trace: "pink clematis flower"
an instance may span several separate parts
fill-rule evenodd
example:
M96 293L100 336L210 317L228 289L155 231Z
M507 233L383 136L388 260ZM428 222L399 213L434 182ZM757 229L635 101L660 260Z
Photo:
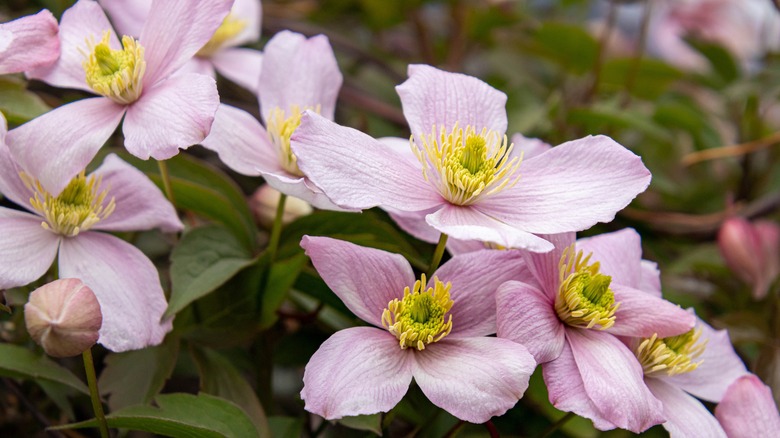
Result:
M210 39L181 70L200 73L215 77L215 70L223 76L256 94L262 65L262 53L256 50L241 48L237 46L258 41L260 37L262 10L260 0L235 0L231 11ZM118 32L136 37L140 35L151 8L152 0L98 0L107 12Z
M544 236L555 243L555 250L545 254L520 251L532 274L527 280L506 282L497 291L497 332L499 337L510 339L525 345L543 367L543 373L551 403L560 410L569 411L593 420L595 428L608 430L616 427L638 432L665 421L661 402L654 397L643 381L643 370L633 353L614 335L649 337L655 334L662 337L679 335L693 329L695 317L679 307L645 291L659 289L657 270L652 263L642 261L639 235L631 229L574 241L574 233Z
M171 320L160 321L167 305L156 268L144 254L132 245L103 231L132 231L159 228L167 233L183 229L174 209L155 185L138 170L113 155L108 156L101 167L89 175L78 173L56 197L45 190L37 176L25 172L14 162L4 141L6 130L5 119L0 116L0 193L32 213L0 207L0 289L26 285L42 276L57 259L59 277L80 278L94 293L99 301L103 316L99 342L111 351L124 351L159 344L172 327Z
M752 223L743 218L735 217L727 220L723 223L718 233L718 243L721 254L729 268L742 280L749 285L753 286L753 297L760 300L766 296L771 286L780 274L780 226L775 222L763 220L759 220Z
M39 177L44 189L56 195L86 166L124 118L125 148L139 158L167 159L177 154L180 148L186 148L201 141L208 133L220 99L213 78L197 74L173 74L193 56L211 37L230 9L233 0L217 0L205 2L193 0L155 0L139 40L125 35L120 42L100 6L93 0L80 0L65 12L60 23L61 57L52 67L29 72L29 76L59 87L74 88L96 93L103 97L85 99L64 105L25 124L9 133L9 147L23 169Z
M375 327L354 327L338 331L322 344L306 366L302 394L307 410L327 419L389 411L401 400L413 378L426 396L436 405L464 421L482 423L514 406L526 390L535 362L525 347L507 340L486 336L495 332L494 294L497 287L509 278L512 272L523 269L523 262L516 254L508 252L484 251L453 258L437 270L432 280L426 283L425 275L416 282L411 266L402 256L329 238L304 236L301 244L324 280L354 314Z
M388 210L424 215L429 226L456 239L485 241L508 247L544 252L552 250L553 244L533 234L557 233L585 229L600 221L609 221L650 183L650 174L637 156L607 137L590 137L570 142L524 161L504 135L507 123L505 107L506 95L473 77L442 71L426 65L411 65L409 69L409 79L397 88L412 135L410 151L403 153L353 129L339 126L313 113L306 113L292 138L292 148L301 170L336 204L344 208L363 209L378 206ZM421 166L413 164L411 156L416 156Z
M275 35L265 47L264 64L260 78L259 97L262 118L265 124L265 129L251 114L227 105L220 105L211 133L202 143L204 147L216 151L223 162L238 173L251 176L263 176L271 187L285 194L300 198L318 208L329 209L339 209L306 176L298 167L297 160L290 147L290 138L299 125L302 112L307 109L318 112L328 119L332 119L342 79L334 54L326 36L320 35L308 39L301 34L285 31Z
M738 379L729 386L720 403L715 409L715 415L729 438L742 438L771 437L776 436L780 430L780 414L773 398L771 389L767 386L755 375L746 375Z
M27 71L32 69L46 66L53 63L60 55L60 42L58 36L58 23L49 10L43 10L36 14L23 17L9 22L0 24L0 75Z

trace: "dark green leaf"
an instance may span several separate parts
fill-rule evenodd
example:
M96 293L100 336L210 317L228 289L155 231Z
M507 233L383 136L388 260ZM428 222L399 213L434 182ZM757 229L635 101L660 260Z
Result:
M720 78L724 85L731 83L738 79L741 73L741 68L729 50L720 45L692 39L688 39L687 42L707 59L713 68L716 75Z
M244 246L240 244L234 235L222 227L217 225L197 228L185 234L171 254L171 272L172 292L166 316L174 315L192 302L210 293L230 279L240 271L255 262L250 253Z
M9 77L0 78L0 110L5 116L9 124L18 125L26 122L52 109L36 95L25 88L25 82L20 80L15 80Z
M661 126L657 124L649 117L635 111L624 110L619 108L604 105L598 107L573 109L569 113L569 121L583 124L586 128L587 132L602 132L606 129L623 128L629 128L637 130L654 140L661 142L671 142L671 135Z
M66 385L56 382L42 379L37 381L37 384L41 387L48 397L50 399L54 402L64 415L70 420L76 419L75 418L73 407L68 397L73 391L73 389Z
M360 430L369 431L381 436L382 432L381 422L382 420L382 414L378 413L376 414L345 417L337 421L343 425L350 428Z
M275 323L277 319L276 311L282 303L287 294L288 290L295 284L299 274L308 261L307 257L303 254L298 254L292 258L274 263L270 271L269 277L265 291L263 292L261 314L259 325L263 329L269 327Z
M85 394L90 392L84 383L80 380L67 369L59 365L44 355L34 353L25 348L13 344L0 343L0 375L17 378L36 380L42 379L56 382L64 384Z
M563 23L546 22L535 32L532 45L528 48L531 52L555 62L568 71L577 74L582 74L592 70L597 58L598 50L598 44L591 34L580 26Z
M631 91L636 96L646 99L655 99L667 90L672 83L683 76L682 72L660 61L652 59L641 59L637 66L635 58L619 58L606 61L602 69L601 78L602 90L624 90L629 80L633 81Z
M278 438L298 438L303 436L303 426L304 428L303 420L298 418L273 416L268 418L269 425L273 437Z

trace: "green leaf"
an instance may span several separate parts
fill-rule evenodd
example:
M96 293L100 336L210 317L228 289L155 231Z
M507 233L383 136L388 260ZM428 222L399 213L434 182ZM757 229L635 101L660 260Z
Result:
M44 355L35 353L19 346L5 343L0 343L0 375L9 377L36 380L41 379L61 383L77 390L85 394L90 394L86 385L67 369L59 365Z
M8 77L0 78L0 110L5 116L9 124L16 125L22 124L52 109L35 94L29 91L25 87L25 82Z
M631 89L632 94L644 99L655 99L667 90L672 83L683 76L682 72L661 61L652 59L641 59L637 67L635 58L619 58L607 60L603 65L601 76L602 89L618 91L624 89L633 74L633 85Z
M168 336L163 344L153 347L121 353L113 353L106 356L105 362L106 366L99 379L99 387L103 395L108 394L108 404L113 412L126 407L150 402L163 388L167 379L171 376L179 354L179 340L174 336Z
M731 83L738 79L741 74L741 68L730 51L721 45L711 43L693 39L685 39L689 44L707 59L713 68L714 72L722 83L714 85L726 85Z
M262 300L261 315L259 325L261 329L267 328L274 324L278 318L276 314L276 311L282 303L289 290L295 283L301 271L306 264L308 259L304 254L300 253L292 258L274 263L270 271L269 277L266 288L262 296Z
M54 402L63 414L70 420L76 419L72 404L68 398L73 393L73 389L66 385L57 382L46 380L38 380L37 383L42 389L50 400Z
M243 194L235 182L222 172L212 166L189 155L180 154L167 161L176 207L182 209L189 210L203 217L222 224L234 234L240 243L250 251L257 250L256 228L253 217ZM143 171L162 189L162 184L157 163L153 160L145 161L137 159L125 151L117 151L121 157Z
M253 389L239 371L233 366L232 362L214 350L205 348L192 348L192 355L198 367L201 380L201 390L205 393L218 396L235 403L244 410L254 425L260 437L271 437L266 415Z
M672 141L671 136L663 127L657 124L647 116L639 112L622 109L605 105L589 108L577 108L570 111L568 117L570 122L584 124L587 132L602 132L607 127L613 128L618 127L634 129L654 140L664 143Z
M303 420L298 418L273 416L268 418L269 425L273 437L280 438L298 438L303 435L303 426L304 428Z
M568 71L577 74L582 74L592 70L598 56L598 44L591 34L580 26L562 23L546 22L535 32L531 46L526 48L531 52L555 62Z
M206 394L196 395L178 393L161 395L155 398L156 407L144 405L131 406L112 413L106 416L109 427L144 431L165 436L181 438L245 438L258 437L255 427L241 408L226 400ZM97 427L97 420L92 420L51 428L49 430L58 430Z
M185 234L171 254L171 271L172 293L165 316L169 317L174 315L192 302L210 293L230 279L243 269L256 262L250 252L226 229L220 226L213 225L194 229Z
M372 432L380 436L382 435L382 429L381 424L382 418L382 414L378 413L376 414L344 417L337 421L347 427L354 429L368 431Z

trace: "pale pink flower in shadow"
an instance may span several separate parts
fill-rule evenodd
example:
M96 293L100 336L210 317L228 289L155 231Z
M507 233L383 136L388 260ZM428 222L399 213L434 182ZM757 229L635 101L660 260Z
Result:
M36 14L22 17L6 23L0 23L0 75L22 72L52 64L60 55L60 42L58 36L58 23L49 10L43 10Z
M780 431L780 414L773 398L771 389L767 386L757 377L751 374L741 377L731 384L715 409L715 415L729 438L775 437Z
M172 327L171 320L161 320L167 306L157 270L150 260L137 248L121 239L101 231L116 232L136 231L158 228L166 232L180 231L183 227L174 209L155 185L141 172L113 155L109 155L101 166L90 175L79 173L57 197L46 191L37 175L26 173L15 163L4 142L6 130L5 119L0 116L0 193L32 213L0 207L0 289L25 285L41 277L57 258L59 277L79 278L94 292L102 308L103 321L98 342L113 351L124 351L159 344Z
M412 268L402 256L329 238L304 236L301 244L322 278L354 314L374 327L350 327L337 332L322 344L306 366L301 395L307 410L328 419L390 411L402 398L413 379L432 403L465 422L482 423L507 411L523 396L536 364L526 348L511 341L487 336L495 332L495 291L498 286L524 267L519 255L507 252L484 251L453 258L438 269L432 279L416 281Z
M265 47L264 64L260 78L259 95L261 114L265 127L247 112L224 104L219 106L211 133L200 144L216 152L225 164L236 172L250 176L262 176L270 186L284 194L299 198L318 208L334 210L339 210L306 175L297 165L297 159L290 147L290 138L300 122L302 112L308 109L319 113L327 119L333 119L337 97L342 83L342 76L332 49L326 36L320 35L309 38L295 32L283 31L274 36Z
M753 298L758 299L764 298L780 273L780 225L772 221L760 220L751 223L743 218L736 217L726 220L721 226L718 233L718 246L727 266L744 282L753 287Z
M216 72L256 94L262 63L262 53L256 50L238 47L260 40L262 9L260 0L235 0L232 9L206 45L199 50L196 55L185 64L180 71L201 73L214 77ZM135 37L139 36L151 8L152 0L99 0L118 32Z
M396 88L412 132L411 153L404 154L356 130L338 125L312 112L304 114L301 125L292 136L292 147L301 170L337 205L354 210L379 206L389 211L424 214L427 223L438 231L460 240L481 240L504 246L542 252L552 250L551 243L535 235L585 229L598 222L607 222L650 183L650 174L639 157L606 136L589 137L569 142L526 160L510 145L505 135L507 121L505 107L506 95L474 77L446 72L425 65L410 65L408 80ZM413 152L421 165L415 165L408 157Z
M497 332L499 337L510 339L525 345L543 367L543 373L551 403L560 410L572 412L592 420L596 428L604 431L618 427L638 433L665 420L661 402L655 398L643 381L643 370L633 353L614 335L648 337L656 333L662 336L674 336L691 330L695 322L695 316L645 290L660 289L657 270L652 263L642 263L640 237L634 230L627 229L576 241L573 233L543 236L555 244L555 250L544 254L520 251L532 275L515 277L523 281L511 281L502 285L497 292Z
M8 144L17 161L27 172L40 177L43 188L56 195L90 162L124 117L123 129L127 151L140 158L164 160L176 155L179 150L200 142L209 132L219 101L215 79L201 74L175 74L211 37L230 9L233 0L216 0L205 2L194 0L154 0L151 11L138 40L124 35L121 44L100 5L93 0L80 0L65 12L60 23L61 56L53 66L28 72L28 76L59 87L78 89L102 95L64 105L29 122L9 133Z

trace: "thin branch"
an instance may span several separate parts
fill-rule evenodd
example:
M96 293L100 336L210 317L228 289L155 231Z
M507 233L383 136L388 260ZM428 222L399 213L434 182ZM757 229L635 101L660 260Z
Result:
M684 156L681 161L683 165L688 166L701 162L723 158L743 156L769 147L774 145L780 143L780 131L765 137L755 140L739 144L703 150L691 153Z

